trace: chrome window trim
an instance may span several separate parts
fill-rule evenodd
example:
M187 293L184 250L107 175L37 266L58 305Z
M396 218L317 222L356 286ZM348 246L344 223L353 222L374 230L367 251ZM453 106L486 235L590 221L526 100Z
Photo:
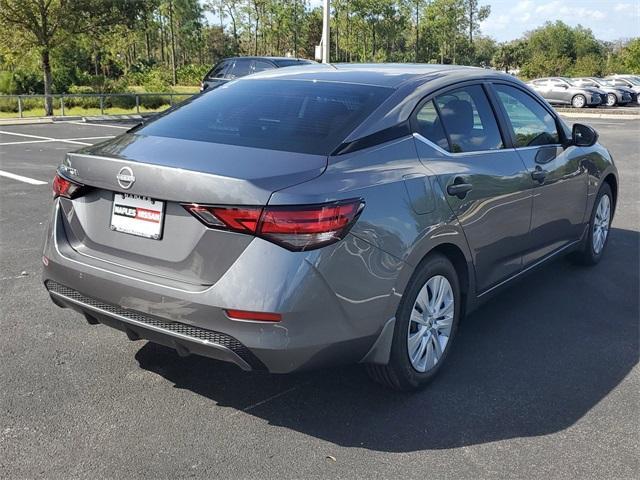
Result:
M490 153L512 152L515 150L512 148L506 148L483 150L472 151L466 152L449 152L417 132L413 132L412 135L414 138L422 142L446 156L453 157L453 158L478 155Z
M547 147L561 147L564 145L557 143L553 143L555 144L548 144L531 146L519 147L515 147L514 149L519 151L520 150L529 150Z

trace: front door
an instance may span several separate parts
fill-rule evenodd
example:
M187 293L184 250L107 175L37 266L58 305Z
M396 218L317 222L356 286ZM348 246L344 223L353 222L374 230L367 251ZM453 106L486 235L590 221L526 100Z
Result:
M565 147L561 145L561 136L555 116L527 92L514 86L496 83L493 87L509 121L514 145L527 168L533 188L533 211L529 244L523 260L525 266L533 263L574 241L579 240L584 228L588 181L587 171L583 166L582 148L573 146Z
M530 177L524 164L514 149L507 149L483 86L478 83L446 91L424 102L413 119L417 150L422 162L438 176L441 187L451 208L461 225L473 254L475 263L477 288L479 293L488 289L520 271L522 267L522 255L526 247L530 225L532 204Z

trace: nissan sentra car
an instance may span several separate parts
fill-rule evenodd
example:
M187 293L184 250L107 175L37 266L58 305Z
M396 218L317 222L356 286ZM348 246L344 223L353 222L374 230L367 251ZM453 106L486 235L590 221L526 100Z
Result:
M591 87L599 89L603 91L607 94L606 106L611 107L618 105L623 106L632 102L637 104L637 93L630 88L625 86L616 86L614 81L595 77L581 77L572 79L573 83L582 87Z
M177 108L108 141L67 154L53 181L54 202L43 250L44 282L54 304L81 312L91 324L101 323L122 330L130 340L145 339L172 347L181 355L197 354L234 363L242 369L282 373L346 363L363 363L374 379L396 390L410 390L423 386L447 363L460 319L493 294L546 261L566 254L575 262L592 265L603 259L618 195L618 175L611 157L591 127L577 123L570 129L544 99L514 77L484 69L433 65L337 65L291 67L239 79L194 97Z
M588 86L579 85L570 79L565 77L551 77L532 80L529 84L532 88L551 104L564 105L570 105L575 108L596 107L602 105L606 105L607 99L607 93L599 88Z

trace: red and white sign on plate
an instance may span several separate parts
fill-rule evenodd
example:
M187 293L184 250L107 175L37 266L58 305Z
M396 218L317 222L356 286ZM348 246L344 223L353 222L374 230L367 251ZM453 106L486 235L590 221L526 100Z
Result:
M111 229L116 231L152 239L160 239L162 235L162 230L164 215L164 202L147 197L131 194L115 193L111 218Z

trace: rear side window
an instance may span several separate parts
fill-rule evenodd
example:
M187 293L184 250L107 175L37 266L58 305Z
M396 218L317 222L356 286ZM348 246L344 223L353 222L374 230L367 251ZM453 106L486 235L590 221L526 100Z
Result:
M344 138L394 91L389 88L355 84L296 80L247 80L231 82L189 100L167 115L159 117L136 132L140 134L295 152L328 155L342 142Z
M503 141L492 109L482 87L478 85L474 85L450 91L437 97L435 101L439 115L437 120L441 125L434 125L435 131L441 127L448 140L450 152L457 153L490 150L503 149Z
M495 84L494 87L510 121L514 134L516 147L536 146L560 143L555 119L544 107L528 94L519 89L507 85Z
M224 61L219 63L206 75L207 80L208 79L223 78L224 75L229 66L230 62L226 61Z
M428 139L445 150L449 150L449 145L436 109L434 105L433 101L427 101L418 112L416 117L417 125L417 130L419 134Z

